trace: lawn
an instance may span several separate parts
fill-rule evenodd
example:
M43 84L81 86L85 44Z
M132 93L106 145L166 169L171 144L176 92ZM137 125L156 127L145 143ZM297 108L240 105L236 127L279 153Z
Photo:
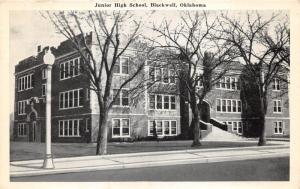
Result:
M121 154L126 153L147 152L160 151L181 150L192 149L191 145L191 141L158 141L160 142L152 141L143 142L123 143L108 143L108 154ZM45 143L15 142L10 142L10 161L26 160L35 159L43 159L45 151ZM66 157L85 156L95 155L96 147L95 143L53 143L52 148L53 157L56 158ZM216 141L202 141L202 145L200 148L206 149L207 148L214 148L235 147L256 146L258 142L254 141L236 141L232 142Z

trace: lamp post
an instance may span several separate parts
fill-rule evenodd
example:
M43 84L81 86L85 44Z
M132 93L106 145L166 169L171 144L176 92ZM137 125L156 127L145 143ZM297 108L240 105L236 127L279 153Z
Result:
M47 71L46 90L46 136L45 140L46 148L44 161L43 166L43 168L50 169L54 168L53 159L51 151L51 105L51 79L52 65L54 64L55 58L53 54L51 52L50 48L47 50L45 50L45 54L43 58L44 63L47 65Z

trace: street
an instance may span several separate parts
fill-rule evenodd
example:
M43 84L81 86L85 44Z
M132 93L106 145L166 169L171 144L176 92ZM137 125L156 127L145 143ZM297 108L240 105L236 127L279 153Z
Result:
M45 182L54 181L77 182L117 181L289 181L289 157L281 157L279 158L273 158L249 160L212 163L203 163L154 167L138 168L111 170L93 171L87 172L73 173L49 175L25 177L11 178L11 181L27 182L39 182L37 181Z

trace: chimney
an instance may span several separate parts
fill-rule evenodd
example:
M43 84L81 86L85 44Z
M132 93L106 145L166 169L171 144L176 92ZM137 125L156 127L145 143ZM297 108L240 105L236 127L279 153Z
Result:
M41 45L38 45L37 48L37 53L40 53L41 51Z

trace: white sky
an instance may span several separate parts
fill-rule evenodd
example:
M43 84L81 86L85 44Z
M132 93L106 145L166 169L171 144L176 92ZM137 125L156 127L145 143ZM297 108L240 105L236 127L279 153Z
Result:
M11 94L14 94L14 67L19 61L36 54L38 45L42 45L42 48L46 46L58 46L60 42L65 40L64 36L60 35L56 32L54 28L46 19L42 17L38 11L11 11L10 14L10 48L9 46L10 54L10 88ZM159 23L165 16L168 20L171 19L176 23L179 19L179 13L176 11L157 11L153 16L150 22L154 22ZM263 11L263 16L269 17L272 13L272 11ZM11 101L11 111L13 111L13 103L14 99L12 96ZM239 16L235 10L233 13L234 15ZM143 14L142 11L137 12L138 15Z

